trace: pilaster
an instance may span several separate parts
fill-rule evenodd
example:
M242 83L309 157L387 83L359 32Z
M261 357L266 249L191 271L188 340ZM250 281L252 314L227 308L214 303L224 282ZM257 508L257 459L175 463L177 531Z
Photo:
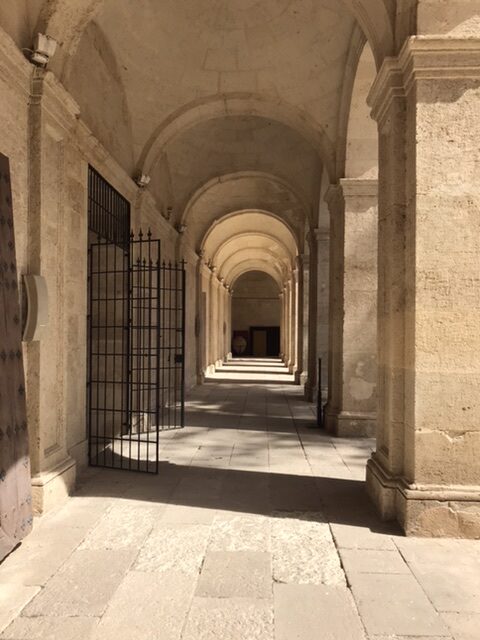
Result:
M477 401L480 382L480 351L478 257L480 253L479 188L480 163L478 106L480 98L480 40L436 37L412 37L405 44L397 60L387 60L373 88L370 100L381 131L379 255L379 359L381 383L378 444L367 469L367 487L383 516L398 519L408 534L480 538L480 408Z
M376 386L377 378L376 359L377 221L378 184L376 180L342 179L338 187L329 191L327 196L332 218L332 272L334 279L331 289L331 316L332 342L335 348L331 350L330 381L331 392L326 413L326 428L338 436L371 436L375 434L376 411Z
M34 508L37 513L48 510L68 495L75 483L76 463L86 464L85 397L75 393L77 404L69 403L69 390L78 385L78 379L86 379L83 346L85 342L84 328L78 328L77 317L86 317L86 274L83 256L87 255L86 213L86 179L81 159L75 152L74 134L79 113L78 106L51 73L34 68L32 77L29 124L30 149L29 164L28 273L41 275L46 279L49 296L49 325L41 341L27 344L27 368L29 423L35 446L31 448L32 471L32 492ZM84 216L84 225L79 224L78 216ZM70 450L75 452L76 460L69 455Z

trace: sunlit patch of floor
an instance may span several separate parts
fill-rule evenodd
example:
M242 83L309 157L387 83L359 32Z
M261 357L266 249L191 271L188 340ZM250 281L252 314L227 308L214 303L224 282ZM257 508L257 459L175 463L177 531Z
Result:
M235 358L216 366L214 371L207 374L206 381L235 381L250 382L273 383L288 383L293 384L295 379L295 375L290 373L288 368L280 359L242 358Z

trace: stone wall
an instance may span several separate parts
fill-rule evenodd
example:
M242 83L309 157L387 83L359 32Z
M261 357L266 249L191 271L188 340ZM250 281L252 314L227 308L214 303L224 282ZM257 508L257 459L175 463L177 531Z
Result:
M82 121L78 105L51 73L35 68L27 62L7 35L2 32L0 39L0 106L3 118L0 151L11 159L14 215L19 278L26 273L42 275L46 281L49 298L49 324L41 341L24 344L34 507L37 512L48 510L72 490L77 470L87 463L86 404L86 362L87 272L87 172L89 162L132 203L132 226L151 228L153 235L161 238L165 260L175 260L175 240L178 235L156 209L152 200L141 196L133 180L106 151ZM23 310L25 304L21 287Z
M271 277L261 272L249 272L238 279L235 285L232 303L232 331L248 331L251 326L280 326L280 304L278 287Z

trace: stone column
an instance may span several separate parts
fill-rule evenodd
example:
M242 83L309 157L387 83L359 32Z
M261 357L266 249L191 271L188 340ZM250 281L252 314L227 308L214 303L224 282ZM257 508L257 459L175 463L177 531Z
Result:
M279 293L280 307L280 355L283 359L284 353L284 297L284 292L283 290Z
M376 395L377 373L376 361L377 247L377 221L378 185L376 180L363 180L343 179L338 186L331 187L326 196L329 204L332 224L332 277L330 293L331 305L330 322L332 343L330 373L330 391L326 417L326 429L338 436L371 436L375 434L377 399Z
M304 277L305 297L305 306L306 312L305 317L307 321L308 340L307 349L304 348L304 356L307 367L308 374L303 381L305 384L305 399L310 402L315 401L318 380L317 377L317 335L320 312L318 304L317 287L317 267L318 261L316 235L317 228L308 234L307 240L309 244L309 261L305 273L308 274Z
M304 346L306 347L308 343L308 337L305 332L304 317L308 317L304 313L304 278L305 260L303 255L296 256L295 283L296 313L296 333L295 338L296 348L295 352L296 356L295 365L295 382L299 384L304 381L303 375L304 361Z
M290 303L290 356L289 365L290 373L295 373L297 369L297 325L298 321L297 314L297 302L298 292L296 268L292 272L292 278L290 281L290 289L289 293Z
M397 518L408 534L480 537L480 405L478 399L480 384L480 217L480 116L480 40L437 37L409 38L397 59L386 60L371 91L370 102L380 130L379 251L379 423L377 448L367 467L367 487L384 518Z
M197 384L202 384L204 381L204 373L205 365L204 361L205 347L205 343L207 334L204 319L205 319L202 307L204 303L203 296L203 273L205 266L205 253L203 250L199 252L198 257L196 270L197 284L196 292L197 292L195 325L196 355L197 367L196 365Z
M209 291L209 354L207 366L210 370L214 369L216 358L218 339L218 299L217 290L218 280L216 274L217 270L216 266L211 266L210 284Z
M322 358L322 398L326 401L328 393L329 329L329 300L330 256L330 230L322 228L315 230L317 261L317 288L316 286L318 312L317 317L317 346L315 367L318 368L318 359ZM316 386L313 398L315 398L318 390Z
M225 314L226 322L225 345L225 355L227 359L232 357L232 351L231 346L232 338L231 315L231 290L230 285L226 284L225 287L226 291L225 300Z
M291 280L290 278L286 284L286 291L287 305L286 309L287 315L286 321L287 353L287 359L286 363L290 371L293 372L294 359L292 337L293 339L293 328L294 324L293 319L294 311L292 291L292 283L293 275Z
M225 334L224 330L225 316L225 292L224 283L225 281L223 277L219 277L218 296L218 343L216 359L218 363L219 361L223 362L225 355Z

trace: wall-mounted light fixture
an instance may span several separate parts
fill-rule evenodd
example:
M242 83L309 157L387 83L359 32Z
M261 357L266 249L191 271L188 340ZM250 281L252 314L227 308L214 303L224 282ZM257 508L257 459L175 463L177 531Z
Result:
M143 174L139 174L139 175L135 177L135 181L138 187L143 188L145 188L150 183L151 179L151 177L147 175Z
M38 66L45 67L56 52L57 46L56 40L50 36L38 33L34 41L33 48L30 59L32 63L36 64Z

